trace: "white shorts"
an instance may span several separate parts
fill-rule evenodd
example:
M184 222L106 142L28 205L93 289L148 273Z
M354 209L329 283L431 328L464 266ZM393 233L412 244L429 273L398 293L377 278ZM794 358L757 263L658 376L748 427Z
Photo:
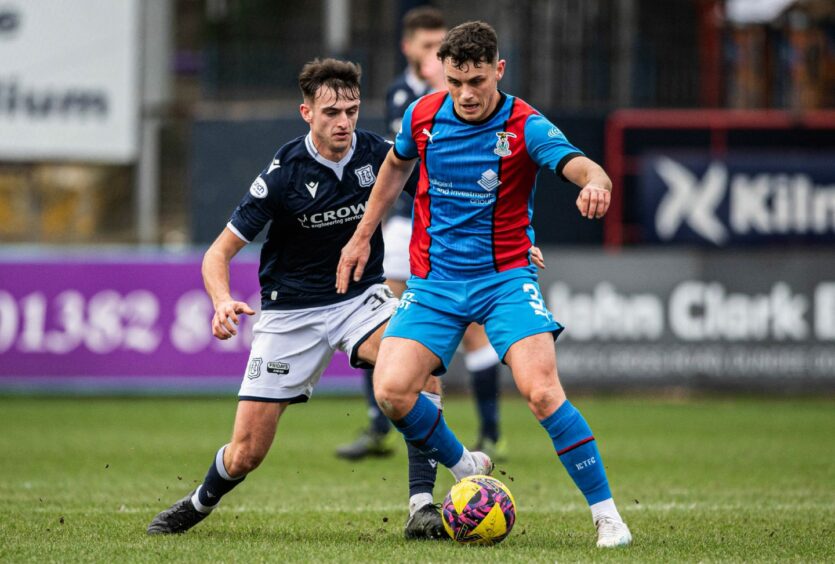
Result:
M383 227L383 234L385 249L383 268L386 279L404 281L410 278L409 246L411 237L412 224L411 219L400 216L393 216L388 219Z
M385 284L375 284L357 297L332 305L297 310L263 311L253 330L253 340L248 364L238 396L240 400L299 403L307 401L336 350L347 352L352 366L359 367L366 366L357 356L357 349L373 332L390 318L399 303Z

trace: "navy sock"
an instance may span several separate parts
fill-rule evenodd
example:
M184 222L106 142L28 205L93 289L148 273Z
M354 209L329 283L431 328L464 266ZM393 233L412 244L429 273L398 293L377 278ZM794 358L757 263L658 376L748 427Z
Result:
M498 411L499 389L499 378L498 363L486 368L471 371L472 385L476 401L480 424L480 436L496 441L499 437L499 415Z
M612 497L602 460L590 428L586 421L567 399L553 414L540 422L551 438L560 460L590 505L603 501Z
M375 400L373 386L373 369L365 369L363 372L363 378L364 390L369 408L369 414L371 430L379 434L384 435L388 433L391 427L390 421L380 409Z
M437 474L437 462L433 465L427 457L416 447L407 442L407 447L409 466L408 474L409 478L409 494L410 498L416 494L425 493L432 494Z
M418 399L411 411L404 418L393 422L396 428L403 434L406 441L414 446L427 457L434 459L449 468L460 461L464 451L463 446L446 424L442 414L442 410L435 406L433 402L423 394L419 394Z
M238 485L245 479L245 475L239 478L232 478L227 472L223 463L223 453L228 445L224 445L217 453L213 462L209 468L203 482L197 491L196 497L200 504L194 504L198 510L205 513L212 510L220 501L222 497Z

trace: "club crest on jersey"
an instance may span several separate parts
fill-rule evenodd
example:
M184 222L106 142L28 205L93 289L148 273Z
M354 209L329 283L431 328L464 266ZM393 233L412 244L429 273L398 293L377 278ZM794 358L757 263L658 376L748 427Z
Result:
M489 192L491 192L501 184L501 182L498 177L497 173L491 169L487 169L487 170L483 172L480 179L477 183L483 188Z
M509 143L509 138L515 138L518 136L511 132L499 131L501 132L495 132L498 138L495 149L492 151L497 155L501 157L508 156L512 154Z
M361 187L368 187L374 184L376 177L373 171L371 164L368 164L354 170L356 176Z
M262 199L267 197L268 192L268 188L266 184L263 179L259 175L254 181L250 187L249 191L252 196L256 198Z

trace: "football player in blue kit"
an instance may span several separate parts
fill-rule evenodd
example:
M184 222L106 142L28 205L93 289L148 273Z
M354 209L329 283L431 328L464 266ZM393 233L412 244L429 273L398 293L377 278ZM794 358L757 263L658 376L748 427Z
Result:
M527 103L497 89L507 64L499 58L495 29L483 22L467 22L449 31L437 55L443 64L447 90L425 96L408 107L394 145L381 168L365 214L342 253L337 274L337 291L347 292L364 277L373 233L419 162L421 176L415 195L410 253L412 277L380 345L374 380L376 400L407 441L452 470L467 462L467 451L446 424L442 412L419 394L429 373L443 374L466 328L473 320L484 325L491 343L511 371L520 392L551 440L558 457L589 504L600 548L630 545L631 534L616 508L597 444L588 423L566 397L558 378L554 341L563 328L545 306L531 259L533 203L537 175L541 169L551 170L580 187L576 205L584 218L601 218L608 209L612 184L605 171L570 143L561 131Z
M251 352L238 397L239 402L231 441L218 450L200 487L154 518L146 531L150 534L183 533L215 510L221 498L244 480L264 459L272 444L279 419L289 404L307 402L336 349L348 353L352 366L373 366L383 332L398 302L383 282L383 238L378 228L370 239L370 257L364 273L346 293L335 292L335 274L341 250L353 234L356 223L362 218L372 185L392 143L371 132L355 129L360 105L360 68L353 63L331 59L316 60L304 66L298 80L304 99L299 109L311 132L282 146L267 167L257 176L221 234L205 254L202 270L205 287L215 308L211 332L221 341L236 336L239 316L255 314L250 306L231 297L228 266L233 257L271 221L260 259L261 315L254 327ZM447 538L431 494L410 500L410 513L405 532L407 538ZM436 466L419 453L409 457L410 478L415 471L434 485ZM489 472L489 457L474 452L462 475ZM436 378L429 378L421 396L440 409L440 386Z
M436 54L447 31L442 12L433 6L419 6L408 11L403 17L401 49L408 63L407 67L387 89L385 113L390 135L394 138L398 131L406 109L421 96L444 88L443 71ZM489 342L483 327L474 323L469 326L462 339L465 366L469 372L479 423L479 433L472 450L483 451L495 460L504 452L504 442L500 443L499 408L500 385L499 358ZM397 201L383 224L383 236L385 244L384 272L386 283L399 298L405 290L406 282L410 275L409 248L412 226L412 196L402 195ZM387 440L391 425L376 403L373 392L373 370L367 369L364 375L364 387L369 408L369 425L354 441L337 447L336 454L341 457L354 460L372 456L384 456L392 452ZM417 481L409 485L413 494L431 490L431 483L416 475Z

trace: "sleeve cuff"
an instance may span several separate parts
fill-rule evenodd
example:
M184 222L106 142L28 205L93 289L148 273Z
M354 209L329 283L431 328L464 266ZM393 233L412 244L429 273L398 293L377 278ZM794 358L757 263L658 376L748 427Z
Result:
M396 145L392 146L392 151L395 157L402 161L409 161L413 160L418 157L407 157L400 154L397 150Z
M563 170L568 162L576 157L585 156L582 152L571 152L564 156L557 164L555 168L555 173L558 174L561 179L566 182L570 182L563 174Z
M245 237L244 237L242 233L230 222L228 222L226 226L227 228L243 241L247 243L248 243L252 242Z

